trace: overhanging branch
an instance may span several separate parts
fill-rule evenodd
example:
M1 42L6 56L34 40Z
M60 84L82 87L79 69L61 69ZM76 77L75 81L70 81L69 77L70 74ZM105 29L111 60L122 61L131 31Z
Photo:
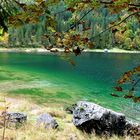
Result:
M136 11L138 12L135 12L129 15L118 23L114 25L109 27L102 31L98 34L93 37L90 38L90 40L94 38L99 36L105 32L113 28L114 27L119 25L125 21L132 16L137 14L140 13L140 11Z
M110 5L114 5L115 3L112 1L99 1L100 4ZM131 3L127 3L128 6L140 7L140 4ZM125 2L125 4L126 4L126 3Z

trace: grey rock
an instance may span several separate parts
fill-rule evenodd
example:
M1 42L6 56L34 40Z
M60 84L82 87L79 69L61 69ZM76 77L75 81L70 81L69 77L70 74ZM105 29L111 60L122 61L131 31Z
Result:
M26 115L22 113L13 113L5 112L7 113L2 113L0 116L0 128L1 128L5 127L3 126L6 125L6 127L11 128L17 128L21 126L23 126L21 125L27 121L27 115ZM4 117L6 120L6 124L4 124Z
M58 124L54 118L50 115L46 113L47 114L41 114L37 119L37 124L39 127L42 123L46 129L49 128L53 128L54 129L58 127Z
M26 121L27 121L27 115L26 115L22 113L7 113L8 119L8 121L15 123L22 123Z
M73 122L76 127L88 133L90 133L94 132L99 135L109 135L109 136L113 134L122 135L124 135L124 131L126 126L126 122L125 115L120 113L115 112L109 109L107 109L98 105L94 103L83 101L79 101L76 106L74 111L73 112Z

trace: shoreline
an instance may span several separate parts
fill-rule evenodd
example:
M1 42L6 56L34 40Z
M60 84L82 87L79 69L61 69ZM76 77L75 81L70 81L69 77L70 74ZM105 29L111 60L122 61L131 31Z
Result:
M23 53L21 52L26 53L51 53L50 50L48 50L44 48L0 48L0 52L19 52ZM133 51L126 50L115 48L111 49L103 49L105 50L101 49L86 49L82 52L95 52L99 53L97 52L102 53L140 53L140 51L135 51L137 50ZM52 54L53 52L54 54L56 49L58 52L64 52L64 49L58 48L53 48L52 50ZM54 49L54 53L53 51Z

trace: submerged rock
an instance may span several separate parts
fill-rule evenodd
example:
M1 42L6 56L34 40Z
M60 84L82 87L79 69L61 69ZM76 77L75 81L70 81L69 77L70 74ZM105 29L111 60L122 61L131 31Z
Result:
M120 113L115 112L111 110L104 108L94 103L83 101L79 101L76 106L74 111L73 112L73 122L76 127L88 133L90 133L94 132L99 135L110 135L115 134L120 135L124 135L126 126L126 122L125 115Z
M53 128L54 129L58 127L58 124L54 118L50 115L46 113L47 114L41 114L37 119L37 124L38 126L42 125L46 128Z

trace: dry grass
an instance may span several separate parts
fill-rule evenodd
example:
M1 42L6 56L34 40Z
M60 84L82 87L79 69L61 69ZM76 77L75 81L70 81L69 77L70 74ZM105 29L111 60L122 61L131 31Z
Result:
M82 132L75 127L71 121L72 120L72 116L66 113L61 107L57 108L52 108L48 106L40 106L29 102L25 100L21 100L17 99L7 98L7 102L8 102L12 103L10 105L9 111L19 112L23 112L27 114L28 116L28 122L18 129L12 129L12 130L7 128L6 131L6 140L105 140L108 138L103 137L102 138L100 137L95 136L94 134L88 135ZM45 130L43 127L40 127L36 126L36 117L42 113L48 113L52 115L57 121L59 125L58 129L54 130L50 129ZM120 138L116 136L114 136L112 137L107 139L109 140L133 140L132 138L128 137L124 138ZM2 133L2 129L0 129L0 136Z
M101 138L94 135L95 134L88 135L84 133L83 133L75 128L74 126L70 124L66 124L64 128L64 126L56 130L48 129L46 130L42 128L40 128L32 124L28 123L27 124L20 128L21 129L13 130L7 129L6 132L6 137L10 140L107 140L107 138ZM112 136L114 137L108 138L108 140L133 140L133 139L128 137L124 138L120 138L116 136Z

